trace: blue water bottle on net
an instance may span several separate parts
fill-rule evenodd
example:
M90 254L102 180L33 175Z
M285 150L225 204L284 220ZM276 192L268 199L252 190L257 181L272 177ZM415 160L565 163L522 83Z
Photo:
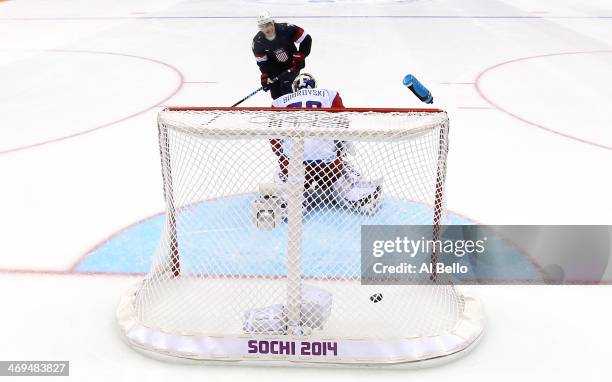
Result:
M433 104L433 97L428 89L415 78L412 74L407 74L403 80L403 84L414 93L414 95L418 98L423 102L429 104Z

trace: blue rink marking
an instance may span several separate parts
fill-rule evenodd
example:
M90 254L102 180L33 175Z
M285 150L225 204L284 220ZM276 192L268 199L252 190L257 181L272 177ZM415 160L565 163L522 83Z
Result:
M182 270L187 272L196 268L200 274L254 276L281 276L286 274L286 223L272 231L259 230L250 222L251 201L257 197L254 193L203 202L183 208L177 219L178 226L189 227L189 232L181 231L179 242ZM374 216L361 216L339 208L335 208L335 221L326 220L330 215L315 210L310 212L303 225L302 271L307 276L318 276L357 277L360 273L360 225L407 224L412 216L432 216L431 208L421 204L386 198L380 210ZM98 247L77 265L75 272L118 273L148 273L165 221L165 213L148 219L121 232ZM509 248L502 252L513 255L508 265L516 269L516 277L525 278L540 277L539 273L529 259L514 249ZM501 263L506 279L510 271L503 264L508 262L500 258L490 260L491 269L487 270L493 278ZM449 213L445 225L470 225L475 223L465 218ZM337 230L338 219L343 223L341 232ZM235 211L245 211L239 215Z

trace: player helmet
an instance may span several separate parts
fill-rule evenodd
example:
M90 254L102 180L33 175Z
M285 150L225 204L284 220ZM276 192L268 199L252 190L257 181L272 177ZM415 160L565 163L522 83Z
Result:
M292 84L292 88L293 92L295 92L301 89L305 89L307 88L309 89L316 88L316 81L314 77L310 74L308 73L302 73L297 76L294 80Z
M258 27L261 28L267 24L270 23L274 23L274 19L271 14L267 11L263 11L258 15L256 19Z

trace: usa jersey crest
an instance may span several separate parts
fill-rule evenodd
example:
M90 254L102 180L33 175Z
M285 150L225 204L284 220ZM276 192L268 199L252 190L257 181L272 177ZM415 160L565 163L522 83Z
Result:
M289 59L289 57L287 53L284 49L277 49L273 51L276 57L279 62L287 62Z

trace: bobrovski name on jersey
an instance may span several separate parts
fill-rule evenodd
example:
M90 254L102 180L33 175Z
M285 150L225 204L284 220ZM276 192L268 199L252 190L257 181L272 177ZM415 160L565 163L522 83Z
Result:
M296 97L302 96L306 96L325 97L326 93L326 90L322 89L301 89L296 92L283 96L282 101L284 103L285 103Z
M248 340L248 354L255 354L289 355L312 356L337 356L337 351L338 347L337 342L323 341L293 341L271 340Z

